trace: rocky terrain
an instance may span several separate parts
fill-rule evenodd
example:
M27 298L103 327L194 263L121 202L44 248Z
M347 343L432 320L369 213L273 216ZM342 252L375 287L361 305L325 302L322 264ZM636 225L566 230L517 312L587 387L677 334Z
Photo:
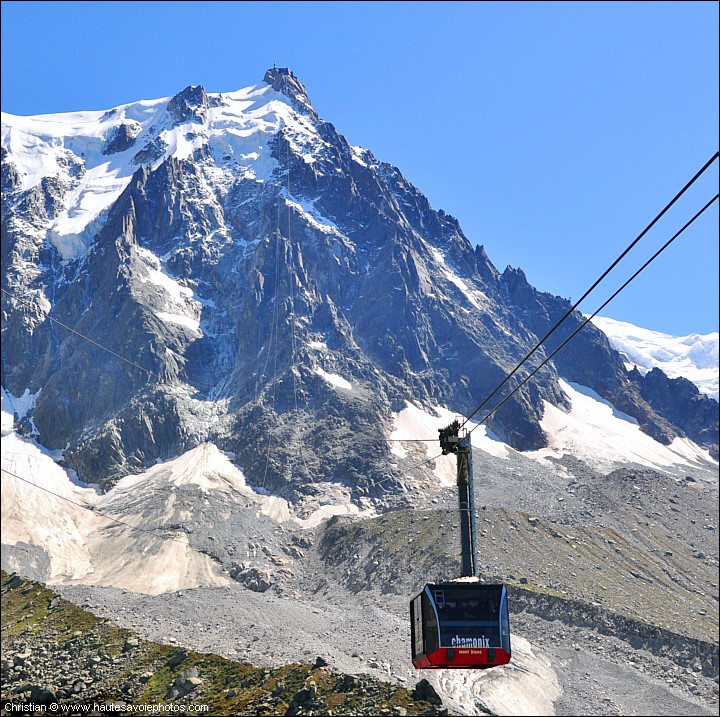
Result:
M270 669L148 641L106 619L100 619L57 596L42 585L2 572L2 715L27 708L36 713L47 710L52 705L89 706L88 714L100 714L145 705L205 706L207 715L319 714L386 715L447 714L433 688L421 679L412 691L370 677L340 674L319 658L312 664L294 664Z
M716 714L718 703L718 611L717 476L708 470L664 472L630 467L603 475L578 460L566 459L563 465L543 464L518 454L504 460L475 450L480 562L486 580L502 580L508 585L514 653L510 666L482 673L431 673L427 678L450 712L460 714ZM210 489L201 500L185 492L184 507L205 504L192 518L188 540L218 565L226 583L143 595L143 577L130 588L64 583L54 588L72 602L150 640L273 669L298 661L313 663L319 657L342 674L365 675L413 690L420 676L409 661L408 600L425 582L457 575L459 552L454 490L449 487L425 498L426 504L369 517L337 516L311 527L273 520L246 497L232 512ZM115 525L114 540L126 546L125 557L138 550L152 554L169 534L127 541L131 532ZM3 545L3 566L43 566L35 547ZM155 492L138 494L149 515L158 514L168 498L155 487ZM169 567L145 557L158 573ZM136 562L134 570L142 577L148 573Z
M584 570L575 550L556 550L542 543L535 548L567 578L551 590L541 564L523 546L534 532L535 517L493 511L492 524L513 538L484 552L490 561L500 554L513 555L508 576L514 656L510 665L484 674L433 673L427 676L449 710L459 714L716 714L718 702L717 615L701 614L704 606L717 611L717 550L706 560L711 583L697 593L691 585L671 591L660 568L640 577L631 576L613 546L598 557L596 599L587 596L588 585L573 585L573 575ZM184 590L152 597L113 588L81 586L60 587L62 594L95 613L113 617L122 625L150 637L272 667L288 661L318 656L342 672L371 675L411 689L419 677L409 662L408 597L427 579L441 573L456 574L457 562L452 545L444 546L440 534L452 520L452 511L391 514L372 521L337 517L317 530L313 546L303 547L304 557L288 562L294 577L288 577L287 568L266 571L268 586L239 581L220 588ZM592 530L579 534L566 525L564 534L593 551ZM626 572L628 584L640 579L642 591L635 586L632 600L613 580Z

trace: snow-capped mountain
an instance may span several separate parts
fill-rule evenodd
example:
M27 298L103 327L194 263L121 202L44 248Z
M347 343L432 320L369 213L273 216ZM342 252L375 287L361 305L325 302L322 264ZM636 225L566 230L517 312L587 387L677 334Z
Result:
M674 336L651 330L637 327L632 324L605 317L595 317L592 322L607 335L612 346L626 357L628 369L635 367L644 374L655 368L660 368L670 378L683 377L693 382L702 393L718 400L719 364L719 334L715 332L703 335L691 334L684 336Z
M217 95L192 86L170 98L132 103L103 112L2 118L2 568L58 585L67 597L129 627L192 649L270 665L321 657L334 668L415 684L418 678L408 658L407 600L419 584L457 573L455 457L438 455L437 429L472 411L570 307L567 301L532 288L519 268L498 272L481 247L473 249L456 219L432 207L398 170L348 142L313 110L302 84L286 69L272 68L261 84ZM684 379L630 369L602 331L589 324L529 383L484 423L471 423L482 576L507 582L513 594L513 662L483 674L455 669L429 677L453 713L543 714L593 712L585 695L576 685L602 673L612 685L639 660L648 671L627 692L655 689L672 673L675 685L692 684L688 700L672 702L679 712L694 710L696 695L716 693L717 579L717 404ZM531 364L535 366L584 320L575 312ZM568 645L578 655L566 671Z
M82 112L21 118L2 113L2 145L18 174L13 180L13 188L24 193L48 184L55 187L58 204L52 207L53 219L41 229L58 251L63 262L85 255L99 228L106 222L108 210L126 188L139 167L157 168L171 157L181 161L190 160L196 152L208 152L215 166L205 187L208 204L213 204L212 190L224 193L239 180L248 179L264 185L271 180L279 165L268 146L281 129L294 139L293 150L309 162L323 144L310 118L289 106L287 97L265 84L218 96L207 96L202 87L191 87L176 97L132 103L103 112Z
M568 301L534 290L519 269L496 270L481 247L473 249L456 219L433 207L395 168L350 144L313 110L302 83L287 69L272 68L262 83L231 93L208 95L202 87L189 87L174 97L133 103L101 112L2 118L3 385L9 396L33 397L22 424L46 448L64 451L64 462L83 479L108 489L124 476L210 442L229 455L251 483L312 511L330 494L341 493L359 508L407 498L405 471L414 461L400 458L389 439L397 416L410 405L468 415L569 307ZM649 378L627 370L602 333L590 325L486 422L487 428L500 441L517 450L539 451L552 443L542 422L549 404L567 413L572 403L567 385L586 387L636 421L641 431L666 445L685 435L717 455L717 405L673 381L646 387ZM578 326L583 317L573 313L547 347L549 351ZM62 324L89 337L113 354L80 339ZM420 466L413 474L422 482L431 470Z

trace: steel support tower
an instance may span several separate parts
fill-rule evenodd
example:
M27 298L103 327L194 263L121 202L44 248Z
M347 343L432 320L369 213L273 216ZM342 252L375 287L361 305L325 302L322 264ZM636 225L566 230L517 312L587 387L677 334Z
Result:
M457 454L457 479L460 521L461 545L461 577L478 577L478 570L476 550L476 526L472 461L472 452L470 436L466 429L460 437L459 423L456 419L451 425L439 430L441 450L444 455L451 453Z

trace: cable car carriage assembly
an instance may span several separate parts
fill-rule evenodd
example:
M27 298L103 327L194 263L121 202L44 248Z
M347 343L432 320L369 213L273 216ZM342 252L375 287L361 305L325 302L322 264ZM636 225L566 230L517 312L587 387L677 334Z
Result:
M461 543L461 578L447 582L427 584L421 592L410 601L412 662L417 669L436 669L461 668L484 669L509 663L511 657L510 634L506 587L502 584L484 584L479 581L476 556L476 536L471 447L469 434L465 431L463 436L459 436L459 425L457 419L450 426L439 430L442 454L455 453L457 457L457 481L459 496Z

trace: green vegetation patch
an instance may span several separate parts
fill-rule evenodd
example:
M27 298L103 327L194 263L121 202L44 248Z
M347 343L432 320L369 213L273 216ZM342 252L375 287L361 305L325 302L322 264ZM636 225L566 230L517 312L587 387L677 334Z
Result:
M186 704L207 705L207 715L231 715L340 714L345 715L408 714L445 714L444 709L416 699L406 689L365 676L344 675L326 667L295 663L275 668L263 668L188 649L150 642L108 620L99 618L60 597L42 585L2 572L2 657L22 654L22 668L10 667L2 685L2 700L25 705L31 697L30 684L46 686L61 704L122 703L126 705Z

